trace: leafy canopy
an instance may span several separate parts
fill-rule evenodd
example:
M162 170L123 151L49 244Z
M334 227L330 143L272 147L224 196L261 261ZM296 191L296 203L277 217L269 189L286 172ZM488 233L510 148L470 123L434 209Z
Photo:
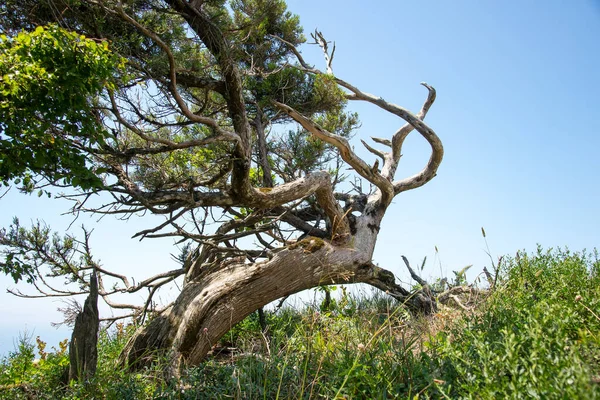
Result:
M90 149L102 145L107 134L98 112L92 112L94 100L104 88L113 88L112 79L116 69L123 68L124 60L111 52L106 41L97 41L53 25L38 27L32 32L21 32L11 37L0 35L0 180L6 185L13 180L18 184L22 177L24 189L33 188L32 176L39 175L52 182L61 180L66 184L86 189L101 186L102 182L89 166Z

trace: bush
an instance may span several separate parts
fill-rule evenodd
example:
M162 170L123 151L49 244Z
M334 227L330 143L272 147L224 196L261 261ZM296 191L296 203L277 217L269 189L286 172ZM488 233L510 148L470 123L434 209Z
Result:
M592 310L600 310L600 270L597 256L558 250L545 252L540 249L532 256L518 254L515 258L507 260L502 271L502 285L477 315L462 320L449 332L441 334L436 344L439 374L446 383L442 388L451 398L482 398L587 399L600 398L600 387L592 383L591 376L599 373L597 360L600 353L600 319Z
M67 351L67 340L60 342L59 347L52 352L46 352L46 344L38 337L34 341L32 335L26 332L18 338L16 350L0 362L0 398L12 399L29 398L34 395L38 398L54 398L60 389L64 387L65 373L69 363ZM36 347L39 358L36 359Z

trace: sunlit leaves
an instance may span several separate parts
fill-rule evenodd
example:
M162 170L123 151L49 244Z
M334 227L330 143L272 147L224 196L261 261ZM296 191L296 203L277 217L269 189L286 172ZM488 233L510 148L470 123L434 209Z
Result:
M345 96L341 88L336 83L333 76L329 75L321 74L314 77L313 94L314 97L313 102L317 104L322 108L328 110L334 110L338 111L342 109L346 102Z
M240 59L249 67L253 66L264 72L271 72L273 67L281 62L289 52L289 48L282 42L272 36L281 38L290 43L297 45L304 41L298 16L294 15L288 11L285 1L281 0L233 0L231 6L234 16L235 30L239 43Z
M112 87L112 79L116 71L123 66L123 61L109 50L107 42L96 41L55 26L37 27L34 32L22 32L12 37L0 36L0 178L5 184L20 177L30 180L32 175L40 175L52 181L63 179L65 183L85 189L102 185L101 181L88 166L88 160L82 150L103 143L106 132L102 127L99 114L94 109L92 101L105 87Z

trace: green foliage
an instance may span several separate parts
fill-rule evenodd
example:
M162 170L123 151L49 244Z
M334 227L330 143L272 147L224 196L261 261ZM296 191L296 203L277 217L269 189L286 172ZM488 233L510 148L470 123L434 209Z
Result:
M35 349L31 335L26 332L19 337L17 343L15 351L10 353L7 359L2 364L2 371L0 375L0 383L5 385L10 384L19 384L24 381L26 381L32 369L35 356Z
M0 245L2 250L0 254L3 259L0 263L0 272L11 276L16 284L24 278L28 283L33 283L41 273L39 269L42 265L47 265L49 269L43 273L44 278L59 277L64 277L64 284L77 282L81 283L78 272L82 268L89 267L92 262L90 255L79 250L80 244L70 235L61 236L56 233L52 233L49 227L38 221L29 229L21 226L18 219L14 218L13 222L8 229L0 229Z
M452 331L441 333L435 348L438 377L446 382L444 389L452 398L490 398L588 399L600 397L600 387L591 383L591 376L599 373L600 341L600 319L592 311L600 309L600 285L599 262L597 257L565 251L543 251L539 248L537 254L531 256L520 254L504 263L502 287L495 293L481 313L461 321Z
M300 112L308 115L327 112L339 114L342 110L346 102L343 92L336 84L333 77L328 75L312 75L292 67L283 67L260 79L248 79L247 86L254 94L260 106L265 108L267 112L277 113L277 109L272 109L271 101L275 100L286 104Z
M277 155L274 162L278 171L289 179L321 169L339 157L337 151L331 146L303 130L299 129L294 131L290 130L271 144L273 153ZM359 125L358 117L355 113L334 112L327 112L315 116L314 121L327 130L349 139L354 129ZM334 176L338 172L333 164L331 172Z
M18 184L22 182L25 189L32 190L32 180L37 174L51 181L62 180L67 184L85 189L101 186L102 182L94 169L90 167L90 161L84 153L85 149L103 144L106 135L98 113L94 111L93 99L106 87L111 87L111 82L116 70L123 67L123 61L111 52L106 41L98 42L50 24L46 27L38 27L32 32L21 32L11 37L0 35L0 178L6 186L12 179Z
M98 348L98 364L96 374L93 380L86 385L73 382L67 392L70 399L91 398L124 399L137 399L154 398L153 394L156 389L158 381L153 378L156 371L149 370L133 373L125 370L118 365L118 357L128 340L135 331L136 326L117 323L115 329L101 329L99 333Z
M33 341L32 335L26 332L18 338L16 349L0 362L0 399L10 399L31 398L27 395L32 392L43 392L44 394L41 398L56 398L59 394L59 388L63 386L60 381L64 379L69 363L67 351L67 340L60 342L58 349L54 348L51 352L46 352L46 343L38 337Z
M226 144L187 147L173 151L158 151L156 139L179 143L211 136L215 132L198 124L189 124L168 94L169 64L167 55L156 42L125 21L93 4L76 0L57 0L47 4L29 0L8 0L0 5L0 30L13 36L2 42L5 48L16 54L16 48L27 49L33 45L41 51L31 52L32 57L5 57L0 63L0 76L12 76L7 91L12 93L12 85L19 85L19 97L7 99L4 113L11 116L12 132L0 124L0 163L0 177L6 185L11 180L32 192L39 178L85 189L102 187L103 160L98 160L97 151L117 154L116 159L128 172L130 178L144 190L188 190L206 183L207 189L222 189L227 183L232 146ZM290 119L273 106L272 100L282 101L320 123L326 123L328 130L347 135L359 124L356 116L344 114L345 99L331 76L315 76L293 67L295 59L290 46L305 42L298 16L289 12L284 0L236 0L229 3L220 0L203 2L203 10L228 44L227 57L233 58L242 75L248 118L263 117L262 134L269 134L273 125L290 123ZM150 0L122 1L123 10L159 36L162 42L170 48L176 65L178 89L192 111L213 118L229 130L231 123L225 96L221 90L208 89L195 82L222 82L223 76L215 57L202 42L192 37L189 27L182 16L168 11L161 2ZM267 145L275 183L296 178L289 171L309 172L319 168L329 168L335 175L340 167L329 163L337 159L330 147L298 130L297 140L277 139L287 134L273 133ZM93 100L106 85L115 88L114 94L121 114L131 124L120 124L108 110L105 116L95 109ZM57 22L62 26L73 27L78 33L68 32L50 24L47 28L38 27ZM21 69L18 76L1 68ZM80 34L101 38L103 41L87 39ZM33 33L16 33L24 29ZM24 103L30 108L18 108Z
M191 147L184 150L147 155L135 161L136 169L131 175L133 180L142 187L151 190L167 189L177 187L183 184L192 185L215 176L221 168L225 168L230 162L228 155L229 148L227 144L213 144L205 147ZM154 133L154 137L179 142L204 139L211 134L207 129L199 125L192 125L183 127L177 131L164 128ZM130 132L122 136L123 145L131 146L144 146L144 142L135 134ZM223 184L222 180L216 180L211 186L217 187Z
M264 72L269 72L287 56L290 50L284 43L272 36L280 38L294 45L304 42L299 17L288 11L286 2L282 0L234 0L230 3L233 13L233 22L237 28L236 33L241 45L239 57L245 62L247 67L259 65L264 68Z
M314 99L315 103L320 104L324 109L328 109L336 111L340 111L346 102L345 95L342 89L337 84L334 77L332 75L320 74L321 75L316 75L314 79L313 90Z

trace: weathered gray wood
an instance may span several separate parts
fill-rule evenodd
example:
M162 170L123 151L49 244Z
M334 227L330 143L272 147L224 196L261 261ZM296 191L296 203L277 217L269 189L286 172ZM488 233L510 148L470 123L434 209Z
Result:
M73 380L86 381L95 375L97 364L97 348L99 324L98 301L98 283L95 269L90 276L90 293L86 299L82 310L76 318L69 348L70 365L69 370L69 381Z

